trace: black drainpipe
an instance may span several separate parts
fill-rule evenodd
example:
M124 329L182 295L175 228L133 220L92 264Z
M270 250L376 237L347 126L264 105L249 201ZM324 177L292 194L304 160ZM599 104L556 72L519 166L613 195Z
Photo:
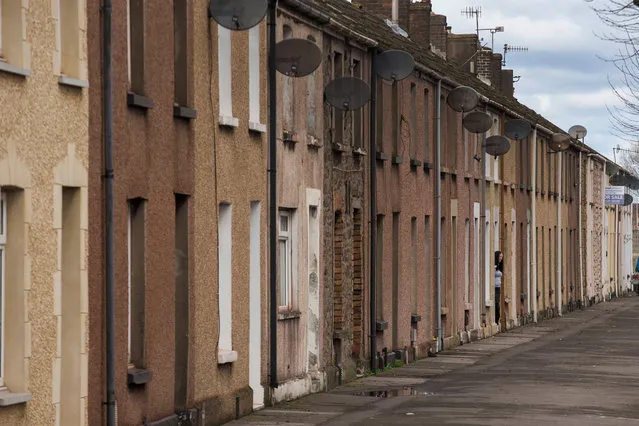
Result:
M268 64L269 124L268 132L269 156L269 164L268 168L269 180L269 271L270 340L270 386L275 389L278 385L277 374L277 259L277 211L276 152L277 147L276 134L276 63L275 47L276 41L276 18L277 0L269 0L268 23L269 34L268 39Z
M370 360L371 370L373 373L377 370L376 359L376 252L376 89L377 85L376 64L376 48L372 49L371 62L370 85L371 89L369 130L370 134L369 159L370 175L370 263L370 283L370 305L369 309L370 313Z
M112 86L111 43L112 0L103 0L103 108L104 134L105 196L105 217L106 221L105 232L105 263L106 317L106 386L107 426L115 426L116 422L115 409L115 322L114 299L115 290L114 285L114 192L113 187L114 183L113 156L113 111Z

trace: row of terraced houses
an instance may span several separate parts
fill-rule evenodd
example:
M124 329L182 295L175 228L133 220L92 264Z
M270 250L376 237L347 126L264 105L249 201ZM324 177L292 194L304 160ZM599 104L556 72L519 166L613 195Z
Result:
M604 189L625 170L580 141L572 140L568 151L554 152L549 144L554 134L566 132L515 99L512 70L502 69L501 55L479 47L476 35L455 35L427 1L279 0L276 39L307 38L322 51L321 66L304 78L277 77L277 102L267 105L267 21L247 31L228 31L208 16L209 0L113 0L113 86L115 218L115 396L118 425L220 424L266 405L327 389L397 359L409 362L446 348L613 298L628 292L633 266L631 208L605 204ZM106 423L105 203L102 0L2 1L0 11L0 276L1 288L0 425L98 425ZM324 101L324 86L338 76L355 76L371 83L371 55L389 49L407 50L416 60L414 72L401 82L377 81L377 115L371 116L369 103L357 111L339 112ZM529 137L513 142L506 156L481 158L477 136L464 130L461 116L446 103L448 92L461 85L474 88L493 123L489 135L503 134L506 121L525 118L534 127ZM270 310L268 256L267 119L269 107L277 108L277 313ZM494 298L494 254L505 253L501 299ZM370 211L370 173L376 175L376 211ZM371 265L371 231L376 235L375 264ZM276 327L277 341L271 341L270 325ZM270 367L275 348L278 365Z

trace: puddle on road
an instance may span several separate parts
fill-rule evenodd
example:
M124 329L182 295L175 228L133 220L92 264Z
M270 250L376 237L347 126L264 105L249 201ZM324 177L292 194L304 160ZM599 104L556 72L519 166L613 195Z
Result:
M390 389L376 390L360 392L356 392L351 395L358 396L363 396L381 398L389 398L401 396L435 396L435 393L431 392L420 391L412 387L406 387L398 389Z

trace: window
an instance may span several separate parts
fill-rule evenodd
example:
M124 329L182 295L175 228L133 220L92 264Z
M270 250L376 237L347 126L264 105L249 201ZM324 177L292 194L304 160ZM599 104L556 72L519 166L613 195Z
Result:
M411 83L410 90L410 151L410 155L411 159L417 159L417 130L416 132L417 124L417 94L416 85L413 83Z
M429 90L424 88L423 99L423 112L424 134L424 161L429 163L430 157L430 133L429 100Z
M342 144L344 135L343 133L344 129L344 112L335 108L332 108L333 114L333 142L336 143ZM333 65L333 78L336 79L343 76L343 57L342 53L338 52L334 52Z
M81 79L81 52L80 29L79 25L80 21L80 6L78 0L59 0L58 6L59 8L58 33L61 58L61 66L60 73L64 76Z
M232 253L232 205L227 203L221 203L219 206L218 229L218 264L219 306L220 325L219 350L232 351Z
M128 350L130 367L144 368L144 346L145 290L145 200L137 198L128 201L128 262L129 318L128 329L129 343Z
M376 132L376 148L378 152L384 152L384 108L382 107L384 104L384 80L378 77L377 85L376 110L376 123L377 127Z
M249 31L249 129L259 131L265 131L265 126L261 124L261 92L260 88L261 76L261 61L260 34L262 30L261 24L253 27Z
M353 116L353 141L355 149L363 148L363 124L364 108L362 107L352 112ZM361 61L357 60L353 60L353 77L362 79L362 68Z
M232 127L237 127L240 121L233 116L232 82L232 57L231 48L232 50L231 30L225 28L218 24L218 62L219 96L219 121L220 125Z
M281 309L292 310L294 302L294 273L295 251L294 210L280 210L279 217L279 240L278 244L279 248L279 305Z
M4 360L5 348L5 257L7 237L7 206L5 193L0 190L0 387L4 385L4 370L5 364Z
M0 62L8 63L17 67L29 68L29 65L25 63L24 51L27 47L26 42L23 38L23 21L22 16L25 2L13 0L0 0Z
M399 156L399 147L400 129L399 96L399 82L393 80L392 87L392 120L393 132L392 136L393 144L393 150L392 152L393 156Z
M398 338L399 326L399 260L400 243L399 239L400 225L400 212L393 212L392 221L392 292L392 318L393 340L393 347L398 347L399 342Z
M187 9L188 0L174 0L174 99L177 104L181 106L189 106L188 91L188 7Z
M465 267L464 282L464 289L465 287L464 295L464 299L465 303L469 303L471 300L470 273L470 220L466 218L465 223L465 248L464 263Z
M384 279L383 274L384 270L383 266L384 262L384 215L377 215L376 228L376 266L375 264L376 272L376 291L375 289L376 295L375 299L376 305L376 316L378 320L383 320L384 316L383 307L383 303L384 295L383 291L384 287L383 285Z
M417 218L412 216L411 221L411 274L412 296L412 313L417 314L418 310L418 305L417 301L418 295L417 268Z
M144 12L145 0L128 0L127 14L128 60L128 72L129 86L131 91L138 94L144 94Z

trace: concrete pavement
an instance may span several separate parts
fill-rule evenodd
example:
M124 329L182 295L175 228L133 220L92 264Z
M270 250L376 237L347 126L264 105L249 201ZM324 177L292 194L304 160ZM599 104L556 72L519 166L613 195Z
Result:
M504 333L492 338L445 351L435 358L430 358L375 376L362 378L327 393L318 394L262 410L228 425L286 425L290 426L325 425L518 425L639 425L639 297L629 297L604 303L554 319Z

